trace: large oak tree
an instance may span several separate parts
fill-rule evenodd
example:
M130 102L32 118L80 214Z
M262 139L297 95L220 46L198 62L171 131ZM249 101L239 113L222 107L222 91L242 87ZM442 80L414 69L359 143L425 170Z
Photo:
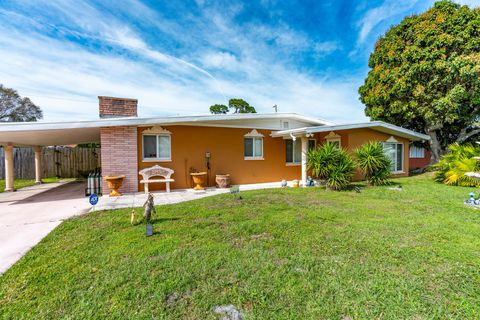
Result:
M0 122L13 122L36 121L44 116L43 115L41 109L37 106L27 97L22 98L17 91L13 89L7 88L0 84Z
M430 146L432 153L432 162L437 162L448 144L455 142L461 143L473 138L480 132L480 8L473 9L444 0L437 3L423 14L407 17L398 25L393 27L377 41L375 48L369 59L370 70L363 86L359 88L360 99L366 106L365 113L373 120L382 120L415 130L427 133L431 137Z

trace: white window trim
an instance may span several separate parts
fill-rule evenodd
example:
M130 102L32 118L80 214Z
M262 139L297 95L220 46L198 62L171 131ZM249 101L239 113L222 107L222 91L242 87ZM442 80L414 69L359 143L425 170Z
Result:
M259 134L260 135L248 135L248 134L244 136L244 140L248 138L253 140L252 143L252 152L253 156L244 156L244 160L264 160L264 142L263 135ZM261 151L261 156L255 156L255 139L258 139L262 141L261 146L262 146ZM244 149L244 153L245 155L245 151ZM254 130L255 132L257 131L255 130ZM245 144L244 147L245 149Z
M172 143L171 134L164 133L160 134L150 133L143 133L142 136L142 161L145 162L171 162L172 160L172 154L171 147ZM156 158L146 157L145 158L144 147L144 137L147 136L155 136L156 138L156 146L157 156L158 154L159 140L159 136L165 136L169 138L169 153L170 157L166 158L154 157Z
M388 139L387 141L383 142L384 146L386 144L391 144L395 145L395 152L397 152L396 146L398 145L402 145L402 153L401 157L402 161L402 166L401 170L395 170L390 172L393 174L401 174L406 172L404 171L405 165L405 157L404 159L405 151L405 145L402 143L393 138L394 139ZM395 160L394 167L397 168L397 164L396 161L397 157L395 157ZM397 141L395 142L391 141L393 140Z
M286 166L300 166L301 164L301 159L299 162L295 162L295 146L293 146L292 151L292 157L293 161L291 162L285 162ZM289 139L283 139L286 141L290 140L291 141L295 144L298 142L302 143L301 142L300 138L295 139L297 140ZM286 157L286 154L285 155Z
M327 138L326 141L331 143L338 142L338 145L340 149L341 147L341 138Z
M425 148L423 147L419 147L414 145L410 145L409 150L409 158L412 159L424 159L425 157Z
M314 148L316 148L317 144L317 142L315 138L311 138L307 140L310 141L314 141Z
M338 142L338 145L340 149L342 147L341 142L341 136L332 131L329 134L324 137L324 138L326 141L327 142Z

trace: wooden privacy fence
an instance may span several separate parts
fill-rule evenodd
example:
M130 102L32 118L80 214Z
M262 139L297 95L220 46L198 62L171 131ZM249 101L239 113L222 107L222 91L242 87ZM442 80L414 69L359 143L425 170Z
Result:
M46 147L42 149L41 161L42 159L42 177L78 178L86 175L90 172L100 167L100 148L89 148L51 147ZM35 156L33 148L14 148L14 177L22 179L35 179ZM5 168L4 149L0 146L0 179L5 179Z

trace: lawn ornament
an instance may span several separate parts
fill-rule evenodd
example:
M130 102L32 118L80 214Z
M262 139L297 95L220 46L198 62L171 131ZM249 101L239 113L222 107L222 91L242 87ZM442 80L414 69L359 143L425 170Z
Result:
M475 196L476 196L475 192L471 192L469 193L469 197L466 201L465 199L465 204L469 206L480 206L480 198L476 199Z
M145 211L144 212L144 217L146 221L146 235L147 237L153 235L153 227L151 223L153 219L153 214L156 213L154 205L154 198L153 196L150 192L144 205L143 206Z
M360 187L356 186L355 185L354 189L356 193L361 193L361 191Z
M230 194L231 194L236 198L240 200L243 198L240 195L240 191L239 186L232 186L230 189Z
M138 216L135 210L136 209L132 209L130 219L130 221L132 225L136 225L140 223L141 221Z
M282 180L281 183L281 187L283 188L287 187L287 181L286 180Z
M154 202L154 198L152 194L150 193L149 193L146 201L143 206L144 208L144 217L147 223L151 222L151 221L153 218L153 214L157 212L155 212Z
M476 193L472 192L470 193L469 194L469 200L467 200L471 203L474 203L475 201L475 194Z
M311 176L308 176L306 183L306 186L310 187L314 186L314 182Z
M299 186L299 181L297 180L293 180L292 185L294 188L298 188Z

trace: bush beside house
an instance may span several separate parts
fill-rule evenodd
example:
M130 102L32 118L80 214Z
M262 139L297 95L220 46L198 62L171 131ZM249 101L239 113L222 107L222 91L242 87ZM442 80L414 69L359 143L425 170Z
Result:
M448 147L449 152L443 155L441 159L433 168L437 170L435 176L435 180L448 185L472 187L480 186L480 181L464 175L469 172L480 172L480 161L473 158L480 156L480 147L476 147L471 144L461 145L455 143Z
M391 171L391 161L385 154L384 149L381 143L372 141L365 144L355 150L355 153L357 164L363 173L368 186L377 185L385 185L390 183Z
M331 142L327 142L321 146L308 151L307 156L307 167L315 177L325 180L327 188L334 190L342 190L349 184L353 175L355 168L355 164L352 158L347 151L337 147L338 146Z

